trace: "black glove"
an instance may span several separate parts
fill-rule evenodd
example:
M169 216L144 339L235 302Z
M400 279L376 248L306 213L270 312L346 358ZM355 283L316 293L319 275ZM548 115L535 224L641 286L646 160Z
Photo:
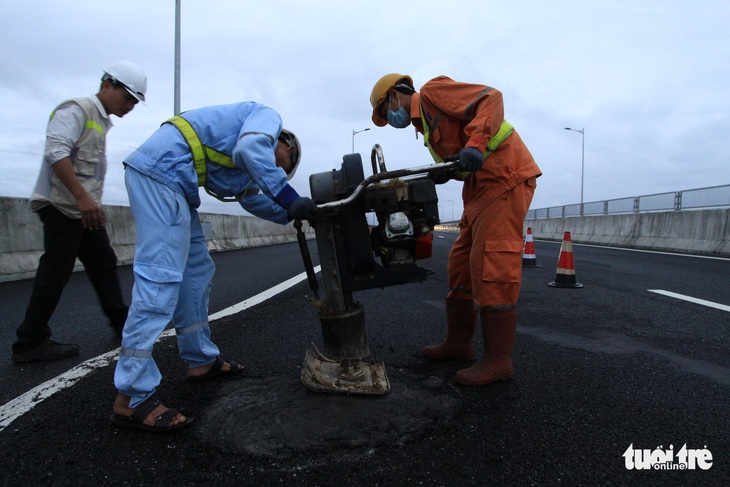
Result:
M473 147L463 148L459 153L459 159L457 166L461 171L474 172L480 169L484 162L483 154L477 149Z
M318 212L318 208L311 198L305 197L299 197L293 201L287 211L289 219L300 220L313 220Z
M451 178L452 170L437 168L439 169L432 169L427 173L427 177L432 180L433 180L434 184L438 185L447 183Z

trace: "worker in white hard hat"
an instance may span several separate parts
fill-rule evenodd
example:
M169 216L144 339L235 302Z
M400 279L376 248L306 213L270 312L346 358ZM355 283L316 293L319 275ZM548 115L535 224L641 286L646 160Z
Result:
M51 339L49 323L78 258L83 265L95 290L103 311L116 335L120 336L128 311L122 295L116 269L117 259L105 228L105 215L100 205L107 166L105 149L107 133L112 126L110 114L122 118L146 97L147 79L140 67L128 61L117 61L104 70L100 87L96 95L71 99L59 104L51 115L47 126L44 154L39 176L30 201L30 208L39 215L44 231L44 253L40 259L29 303L23 320L17 330L17 340L13 345L12 361L19 362L59 359L79 354L79 345L60 343Z
M301 148L297 137L284 127L280 116L274 109L255 102L247 102L203 107L187 111L168 120L139 147L124 159L126 188L136 225L136 240L132 302L125 326L114 381L117 391L111 421L115 426L153 432L163 432L188 426L193 419L162 404L154 395L163 377L153 358L153 347L171 321L175 329L180 358L187 363L187 381L197 382L240 375L244 368L229 358L224 358L210 336L208 301L215 267L209 253L198 210L201 203L199 187L216 198L236 204L257 217L281 224L316 217L317 207L310 198L301 196L289 183L301 160Z

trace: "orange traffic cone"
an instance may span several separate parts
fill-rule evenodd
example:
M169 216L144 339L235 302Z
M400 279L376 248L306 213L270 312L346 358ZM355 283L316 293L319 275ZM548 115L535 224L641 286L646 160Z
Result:
M528 227L523 251L522 264L523 268L529 267L533 268L540 267L537 263L535 252L535 248L534 243L531 227Z
M573 257L571 237L570 232L565 232L561 246L558 264L555 281L549 283L549 286L563 288L583 288L582 284L576 282L575 270Z

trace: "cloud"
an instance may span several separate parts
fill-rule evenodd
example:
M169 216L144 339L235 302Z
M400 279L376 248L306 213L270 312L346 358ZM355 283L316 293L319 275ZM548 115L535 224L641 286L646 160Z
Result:
M515 125L543 170L532 208L577 203L581 186L581 136L563 127L585 128L584 192L586 202L730 183L729 152L724 138L730 127L730 102L726 95L730 54L725 45L730 5L723 2L648 1L642 2L527 1L501 2L474 0L403 2L370 1L244 2L232 0L181 0L181 109L253 99L280 111L285 124L303 140L303 163L292 183L301 194L308 194L308 174L335 169L353 146L352 130L372 129L354 136L355 150L363 155L366 175L370 172L370 148L378 142L383 148L389 169L430 163L429 153L412 131L373 127L368 100L374 81L387 72L410 73L418 87L437 74L496 87L504 93L506 117ZM149 76L148 104L117 120L108 138L109 172L104 202L126 205L121 161L174 112L174 3L129 0L125 3L28 0L4 3L0 47L4 67L0 72L0 194L28 197L39 169L45 125L51 110L63 99L95 93L104 66L120 58L141 64ZM460 184L450 183L437 189L448 216L452 200L460 213ZM242 212L234 205L224 205L203 194L203 211Z

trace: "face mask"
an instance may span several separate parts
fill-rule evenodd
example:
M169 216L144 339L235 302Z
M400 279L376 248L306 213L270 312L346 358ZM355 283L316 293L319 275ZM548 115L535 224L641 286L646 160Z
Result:
M398 111L388 110L388 122L392 127L397 128L404 128L410 125L411 119L409 114L404 107L400 105L400 100L398 96L398 101L399 107Z
M404 107L400 107L397 112L390 110L388 112L388 122L392 127L397 128L404 128L410 125L411 121L410 117L408 113Z

